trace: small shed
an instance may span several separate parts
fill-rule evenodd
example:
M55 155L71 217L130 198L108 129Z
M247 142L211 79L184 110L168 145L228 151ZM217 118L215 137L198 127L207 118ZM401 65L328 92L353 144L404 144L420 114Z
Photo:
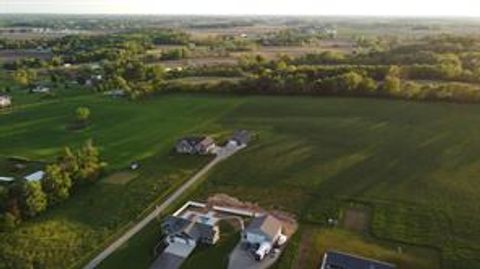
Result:
M35 181L39 181L43 179L45 176L45 172L41 170L40 170L24 177L27 181L31 182Z

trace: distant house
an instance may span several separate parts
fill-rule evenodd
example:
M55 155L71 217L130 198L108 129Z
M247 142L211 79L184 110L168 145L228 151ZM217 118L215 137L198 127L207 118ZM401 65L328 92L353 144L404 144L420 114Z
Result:
M207 154L212 152L216 145L214 141L211 137L205 136L199 137L189 137L183 138L177 141L175 148L177 153L186 154Z
M30 182L37 181L38 181L42 180L45 176L45 172L41 170L26 176L23 178Z
M174 216L168 216L162 224L162 230L166 236L166 241L168 244L175 243L179 243L186 244L191 246L195 246L199 243L214 245L219 239L219 227L215 224L200 221L199 217L190 219Z
M32 93L48 93L50 92L50 88L43 86L38 86L31 90Z
M230 139L229 138L229 143L235 144L237 146L246 145L250 142L251 138L251 133L246 130L237 130L237 132L236 130Z
M337 268L346 269L393 269L397 267L392 264L387 263L366 258L350 254L333 251L329 251L324 254L322 263L320 269L339 269Z
M6 95L0 95L0 108L3 108L11 106L11 97Z

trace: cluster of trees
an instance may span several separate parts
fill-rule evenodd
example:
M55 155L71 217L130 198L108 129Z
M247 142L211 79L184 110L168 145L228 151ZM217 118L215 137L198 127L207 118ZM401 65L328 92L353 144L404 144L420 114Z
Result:
M105 165L101 160L99 151L89 139L84 146L75 152L68 147L64 149L63 153L58 157L57 161L46 166L45 173L45 177L39 181L28 181L24 179L20 179L16 181L7 189L0 193L1 224L0 229L7 230L14 228L16 224L22 221L36 216L40 214L50 207L57 205L70 197L73 192L82 186L96 181L100 176Z
M105 60L113 61L122 58L124 59L133 57L143 53L147 50L155 47L155 45L187 45L191 40L190 35L179 31L168 29L161 30L150 30L113 35L100 35L96 36L76 35L71 35L56 39L52 39L48 41L31 39L27 42L23 40L0 40L0 49L12 48L19 49L46 47L54 54L50 59L46 60L34 57L28 57L11 62L5 63L4 67L9 70L17 70L23 68L46 68L59 66L64 63L69 63L74 64L92 62L99 62ZM186 52L182 51L173 50L168 52L163 56L166 58L182 58L186 57Z
M398 66L351 66L347 65L341 66L299 66L289 65L281 60L275 62L267 62L249 70L256 70L237 82L224 82L217 84L192 85L172 84L165 84L161 91L175 92L181 91L250 94L288 94L311 95L346 96L369 96L387 98L398 98L414 100L442 100L460 102L480 102L480 87L471 84L461 83L448 83L444 82L438 83L418 82L402 78L404 69Z
M327 35L318 32L313 29L310 31L304 31L306 30L292 28L266 34L260 37L257 41L260 44L266 46L298 46L316 42L321 39L324 39Z
M139 97L147 95L159 89L164 81L165 74L165 70L162 66L156 65L148 65L138 60L128 59L130 60L120 60L113 62L109 62L104 65L105 78L97 87L97 91L104 91L121 90L132 99L136 99Z
M12 73L12 77L15 82L22 87L25 87L30 86L33 84L37 77L37 72L33 70L29 69L19 69Z

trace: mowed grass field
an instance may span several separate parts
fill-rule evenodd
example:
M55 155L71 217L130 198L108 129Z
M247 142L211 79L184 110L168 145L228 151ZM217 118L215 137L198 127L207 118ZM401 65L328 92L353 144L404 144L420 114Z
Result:
M278 268L316 268L323 250L335 248L398 263L400 268L450 268L471 269L480 267L480 210L478 203L480 196L480 138L480 106L439 103L418 103L369 99L293 97L246 97L199 95L170 95L135 103L95 96L70 96L61 102L47 101L27 105L18 111L0 116L0 154L48 159L64 145L79 144L90 136L102 147L105 159L111 163L111 171L125 167L131 159L145 159L146 166L139 176L124 184L97 184L79 193L64 205L21 227L12 234L2 235L2 257L18 253L41 260L54 260L56 265L46 268L65 268L106 240L123 225L137 216L147 204L161 197L207 160L194 158L172 157L169 153L172 143L182 134L199 132L218 133L243 128L255 131L258 137L249 147L213 169L208 178L191 198L203 199L214 193L223 192L247 201L258 202L261 206L278 208L296 213L302 227L281 259ZM372 209L368 235L354 233L339 229L324 229L328 217L341 218L341 212L352 202ZM158 231L149 230L138 240L132 242L106 262L118 269L122 266L121 260L140 259L130 247L137 249L152 249L153 241L149 235L158 236ZM67 133L64 127L79 104L91 107L93 126L79 133ZM309 245L313 246L306 256L300 256L304 233L312 233ZM398 254L398 246L402 246L402 254ZM139 261L139 268L147 268Z
M328 217L337 217L346 204L353 202L363 204L373 208L369 231L374 238L392 243L394 249L403 243L413 244L411 248L403 247L406 253L415 246L424 246L440 253L440 261L425 263L414 254L410 259L415 263L405 263L399 268L436 268L440 262L442 268L480 268L480 222L478 200L480 196L480 185L477 180L480 173L480 152L479 106L439 103L414 103L399 101L360 99L272 97L253 97L222 119L224 125L247 128L258 132L258 140L245 150L215 169L196 197L200 199L217 192L224 192L248 201L253 201L265 206L277 207L297 214L301 223L324 225ZM290 261L283 259L284 263L295 264L295 254ZM387 255L380 257L393 262L397 260ZM428 259L433 259L437 256L432 254ZM322 253L311 253L318 256Z

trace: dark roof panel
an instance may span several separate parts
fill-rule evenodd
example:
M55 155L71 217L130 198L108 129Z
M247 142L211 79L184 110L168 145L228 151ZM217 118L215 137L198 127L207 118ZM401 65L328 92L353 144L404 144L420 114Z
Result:
M334 251L330 251L325 254L323 264L324 265L323 269L394 269L395 265L374 260L362 257L344 253Z

